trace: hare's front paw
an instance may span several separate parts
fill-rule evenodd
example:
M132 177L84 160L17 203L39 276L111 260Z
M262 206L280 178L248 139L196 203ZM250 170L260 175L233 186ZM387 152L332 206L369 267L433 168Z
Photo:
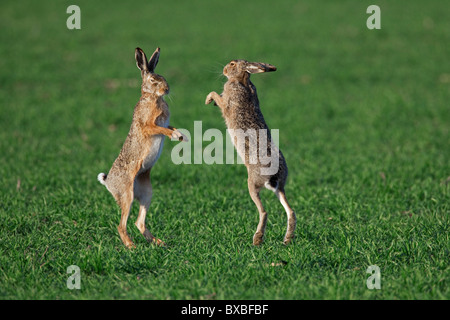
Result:
M188 138L177 129L175 129L172 133L171 135L171 139L174 140L189 142Z
M212 92L208 94L206 98L205 104L207 105L214 101L215 103L213 96L214 92Z

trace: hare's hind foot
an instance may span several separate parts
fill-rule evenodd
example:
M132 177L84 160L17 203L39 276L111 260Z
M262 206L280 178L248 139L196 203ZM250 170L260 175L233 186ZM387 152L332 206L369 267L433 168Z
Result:
M290 236L285 236L283 242L286 246L287 245L290 244L293 239L294 239L294 235L288 235Z
M256 232L253 237L253 245L258 246L262 244L263 242L263 237L264 235L260 232Z
M152 235L148 229L144 229L146 230L141 234L143 234L145 238L148 242L157 246L166 246L166 245L162 240L157 238Z
M287 244L286 245L290 243L294 237L296 226L297 221L295 212L294 211L290 206L287 201L284 191L285 190L276 190L275 193L277 197L286 211L287 219L287 226L286 233L284 239L284 244Z
M296 221L296 217L294 212L292 210L288 216L287 230L283 241L285 245L288 245L294 239L295 235Z
M157 245L155 246L165 247L167 246L165 242L164 242L160 239L154 238L153 240L153 244Z
M119 225L118 229L120 237L125 246L129 249L132 249L136 247L132 240L131 239L128 235L126 231L122 230L122 229Z

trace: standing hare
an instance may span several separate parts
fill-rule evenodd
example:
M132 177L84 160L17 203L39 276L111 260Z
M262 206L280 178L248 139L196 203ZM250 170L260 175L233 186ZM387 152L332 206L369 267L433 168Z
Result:
M250 74L275 71L276 67L263 63L254 63L243 60L233 60L224 67L223 73L228 79L224 86L223 94L219 95L215 92L209 93L204 104L214 102L221 110L234 145L238 153L246 165L248 173L248 187L250 195L259 212L259 222L256 232L253 237L253 244L258 245L262 243L267 220L267 214L261 202L259 194L263 187L273 191L283 206L287 214L287 231L284 238L284 243L288 244L293 238L296 225L296 215L286 200L284 188L288 172L287 164L281 151L273 144L269 129L260 110L256 89L250 79ZM276 163L275 170L269 170L267 161L263 161L262 153L269 154ZM242 132L236 136L235 132ZM258 136L255 132L260 131Z
M159 60L160 48L156 49L149 62L144 52L140 48L136 48L135 53L136 64L141 71L142 82L141 91L141 98L135 107L130 130L119 155L113 164L108 174L100 173L97 178L108 190L113 196L121 209L121 218L118 231L122 241L129 249L135 247L127 232L127 220L129 216L133 200L137 199L140 203L139 214L135 224L139 230L149 242L159 245L165 245L160 239L155 238L145 226L145 219L152 197L152 188L150 180L150 171L160 156L163 146L164 136L182 141L187 141L186 137L175 128L169 126L169 108L163 97L169 93L169 87L165 79L153 72Z

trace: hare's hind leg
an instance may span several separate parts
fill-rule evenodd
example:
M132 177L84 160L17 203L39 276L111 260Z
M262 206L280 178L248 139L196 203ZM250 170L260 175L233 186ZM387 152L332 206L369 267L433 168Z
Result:
M256 245L260 245L263 241L263 237L264 235L267 222L267 214L263 206L259 195L261 188L258 188L252 181L248 180L248 185L249 193L258 210L259 214L259 221L256 232L255 233L253 237L253 244Z
M163 241L154 237L146 227L145 224L146 215L150 206L151 201L152 197L152 187L150 179L150 170L142 173L137 176L134 183L134 187L135 197L140 203L139 214L135 224L141 233L146 239L148 241L157 245L166 245Z
M275 193L277 197L283 206L286 212L287 216L287 230L284 239L284 243L287 244L293 239L296 225L296 217L295 213L288 203L285 194L284 190L279 190L278 188L275 192Z
M117 202L121 208L121 219L118 227L118 231L122 241L128 248L134 248L135 246L129 236L127 232L127 222L130 212L133 199L132 185L130 184L129 186L125 186L124 192L117 196L115 196Z

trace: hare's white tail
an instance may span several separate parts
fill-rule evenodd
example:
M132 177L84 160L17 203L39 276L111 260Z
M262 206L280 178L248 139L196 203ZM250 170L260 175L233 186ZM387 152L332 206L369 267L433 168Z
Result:
M98 174L97 178L100 183L104 185L106 185L105 181L107 176L105 173L101 173L99 174Z

